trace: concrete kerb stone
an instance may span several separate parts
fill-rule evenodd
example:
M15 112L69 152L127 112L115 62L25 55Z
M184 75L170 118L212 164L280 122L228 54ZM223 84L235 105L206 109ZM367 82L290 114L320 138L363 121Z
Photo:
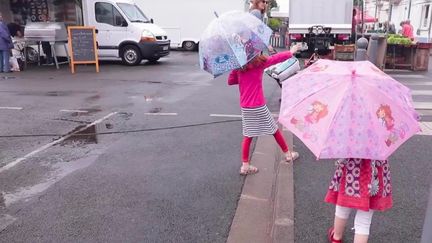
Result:
M228 243L271 242L294 242L294 215L293 180L292 165L285 162L281 162L281 152L272 136L265 136L259 138L252 156L251 163L260 169L259 173L247 177L245 181L238 205L227 241ZM291 147L292 149L292 135L284 134Z
M279 166L276 174L275 193L273 215L272 226L273 224L271 235L272 233L272 242L278 243L280 242L289 243L294 242L294 184L293 167L293 163L286 163L280 156L279 162ZM293 147L293 137L291 133L285 133L285 137L289 143L290 149L294 148Z

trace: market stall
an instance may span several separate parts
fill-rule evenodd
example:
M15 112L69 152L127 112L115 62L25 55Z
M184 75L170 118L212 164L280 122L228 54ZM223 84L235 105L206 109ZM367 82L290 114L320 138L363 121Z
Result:
M404 69L416 71L427 71L428 69L429 56L431 45L431 43L417 43L413 42L409 39L399 35L389 35L387 40L388 44L386 54L386 68L393 69Z

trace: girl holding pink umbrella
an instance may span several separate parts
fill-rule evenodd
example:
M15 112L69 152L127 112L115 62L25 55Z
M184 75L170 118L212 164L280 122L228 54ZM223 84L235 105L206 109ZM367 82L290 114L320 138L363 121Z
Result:
M357 210L354 222L355 235L354 243L364 243L368 241L372 217L375 211L385 211L393 206L390 168L387 158L401 145L420 130L419 125L409 89L396 81L367 61L357 62L342 62L326 60L320 60L283 83L281 111L279 117L279 121L299 138L314 154L319 159L345 158L337 160L335 173L328 189L325 201L336 205L333 225L328 231L328 240L332 243L341 243L348 217L353 210Z

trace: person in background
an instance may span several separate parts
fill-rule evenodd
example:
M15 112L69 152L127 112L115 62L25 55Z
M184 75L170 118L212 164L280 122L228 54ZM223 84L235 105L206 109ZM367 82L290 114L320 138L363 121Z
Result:
M17 38L21 38L23 37L23 33L22 28L21 26L15 23L10 23L8 24L7 25L7 26L12 37Z
M0 14L0 72L4 72L6 73L10 72L10 66L9 62L10 58L10 54L11 50L13 47L12 39L6 24L3 22L3 18L1 12Z
M396 34L396 32L395 25L392 23L388 21L387 20L384 24L384 32L390 34Z
M50 64L49 65L53 64L53 58L52 54L51 45L50 43L46 41L42 41L41 43L43 51L45 54L46 60L46 64ZM42 19L41 22L49 22L49 20L47 16L46 15L42 15Z
M269 0L252 0L250 1L251 5L249 11L249 13L253 15L259 19L264 22L264 18L268 4L269 4ZM270 45L268 46L269 52L270 53L275 53L275 52L274 48Z
M251 0L251 5L250 10L249 12L253 15L259 19L264 22L264 18L266 9L269 2L267 1L269 0Z
M413 26L410 24L410 20L407 20L403 22L404 24L402 26L402 34L403 36L412 40L414 40L414 33L413 35L414 30Z

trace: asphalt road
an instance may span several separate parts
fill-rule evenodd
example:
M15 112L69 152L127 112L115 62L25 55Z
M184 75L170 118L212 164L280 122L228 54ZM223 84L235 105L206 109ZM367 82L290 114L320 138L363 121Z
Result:
M391 210L384 212L376 212L373 217L369 242L391 243L420 242L430 186L432 185L432 134L430 129L427 135L416 135L399 148L389 159L391 167L394 205ZM326 236L328 228L333 224L334 206L324 203L324 198L335 169L334 161L323 160L318 162L313 155L302 143L298 138L293 141L302 156L294 166L295 202L295 241L311 243L328 242ZM428 105L432 105L432 73L420 72L396 72L388 69L389 74L397 80L411 88L415 104L418 108L423 123L432 124L432 109L423 109ZM353 225L353 214L348 224L344 239L348 242L352 242L354 233L351 229Z
M240 162L241 123L239 119L238 90L227 86L225 76L212 81L212 77L198 68L197 53L173 52L168 58L162 59L158 65L143 64L136 67L127 67L114 63L106 63L101 66L101 73L95 74L93 66L79 66L76 74L72 75L65 65L59 71L51 67L40 67L9 75L10 78L0 78L0 167L0 192L0 242L226 242L244 180L238 173ZM53 146L48 145L63 135L84 127L90 127L82 133L103 133L96 136L74 136ZM266 82L266 93L269 97L280 88L273 82Z
M58 71L51 67L34 68L11 76L8 80L0 77L0 192L0 242L225 242L244 180L238 174L240 156L241 128L237 89L226 85L225 76L214 80L198 68L196 53L173 52L171 56L156 65L143 64L137 67L126 67L113 63L101 65L101 73L95 75L93 66L79 67L77 74L71 75L65 66ZM417 135L405 144L390 158L394 191L394 208L387 212L375 214L370 242L419 242L431 180L431 136ZM326 232L332 221L334 207L322 202L334 170L333 161L317 161L298 139L294 141L301 157L294 167L295 185L295 242L326 242ZM429 73L392 73L393 76L414 90L414 100L421 105L431 102L432 85ZM277 113L279 88L272 80L266 77L265 89L271 111ZM99 132L97 136L72 137L53 146L46 146L63 135L87 126L85 133ZM422 122L432 122L432 111L422 108ZM352 232L347 231L346 240L352 240Z

